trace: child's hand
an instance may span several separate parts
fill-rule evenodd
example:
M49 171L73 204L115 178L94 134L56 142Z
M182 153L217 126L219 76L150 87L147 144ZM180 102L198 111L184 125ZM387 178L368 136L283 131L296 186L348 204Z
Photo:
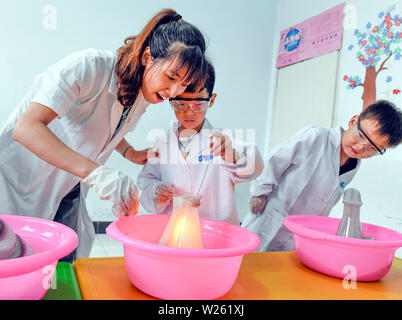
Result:
M237 161L238 157L237 151L233 149L232 142L228 135L226 135L216 130L213 130L210 136L211 141L210 146L211 154L214 156L222 156L224 159L226 161L235 163Z
M169 185L161 184L155 189L154 202L156 206L157 206L169 203L171 202L173 197L177 195L176 194L175 186L172 184Z
M259 196L253 196L250 200L250 210L255 214L261 214L265 209L267 202L267 196L263 195Z

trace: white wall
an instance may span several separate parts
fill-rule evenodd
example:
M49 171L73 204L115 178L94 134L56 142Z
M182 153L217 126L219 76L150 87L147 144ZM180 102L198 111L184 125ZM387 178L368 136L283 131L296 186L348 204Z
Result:
M270 144L270 131L272 119L272 106L274 102L275 96L277 77L276 60L279 47L279 38L280 32L303 21L323 12L344 2L340 0L302 0L304 1L296 0L280 0L278 4L276 19L275 34L276 34L273 45L274 53L274 58L272 62L270 74L270 81L271 87L270 87L268 100L269 104L266 129L266 142L264 152L265 155L269 151L268 147Z
M402 232L402 216L401 209L402 189L401 185L402 169L402 146L396 149L387 151L386 155L363 160L360 171L350 185L361 191L363 204L361 211L361 221L390 228ZM356 13L356 26L345 25L343 39L343 46L340 54L339 77L337 85L336 114L336 125L342 125L345 129L349 120L353 115L358 114L362 111L362 89L346 90L346 83L342 80L345 74L353 76L358 75L364 79L364 70L355 57L357 50L349 51L348 47L352 44L357 47L353 34L356 28L364 31L368 22L377 23L379 11L388 9L391 5L396 4L395 12L402 16L402 1L386 0L379 2L360 0L346 1L352 13ZM281 31L329 9L345 1L331 0L316 1L312 0L280 0L278 7L278 23L276 33ZM396 61L392 59L388 65L390 69L380 74L377 80L377 93L381 93L381 97L388 98L402 108L402 95L393 95L391 90L401 88L402 78L402 61ZM331 212L331 216L338 217L342 216L343 205L340 201ZM267 141L269 138L270 116L267 116ZM388 84L385 80L386 76L392 76L393 81ZM402 257L402 249L397 250L397 256ZM275 94L272 90L271 97Z
M356 188L361 191L363 204L361 213L362 221L390 228L402 232L402 188L401 184L402 176L402 145L397 148L388 150L386 154L362 161L361 169L356 177L349 186ZM340 73L338 91L337 125L346 126L348 121L352 116L361 112L362 108L362 102L361 97L363 92L362 88L351 90L346 90L346 84L342 79L344 75L359 76L364 80L364 69L355 57L357 50L348 51L349 44L357 48L357 42L354 36L354 29L349 29L344 32L343 45L340 61ZM402 60L397 61L391 58L387 64L388 69L379 74L376 82L378 98L385 98L392 101L401 108L402 104L402 95L392 95L392 89L401 89L402 79ZM367 31L366 26L369 21L373 26L379 21L378 16L379 12L383 11L396 3L395 12L402 16L402 1L384 0L380 2L375 2L360 0L347 2L356 8L357 18L356 28L362 31ZM334 214L340 215L342 208L340 203L334 209ZM392 76L392 82L388 83L385 80L387 76ZM397 251L397 257L402 257L402 248Z
M2 106L0 110L0 126L2 126L18 101L22 98L36 74L43 71L46 67L72 52L90 47L109 50L115 52L122 44L125 37L138 33L148 20L158 11L167 7L173 8L181 14L184 19L198 26L205 35L208 43L208 54L215 66L217 79L215 90L219 97L207 117L215 126L223 128L254 128L256 132L256 141L261 150L264 148L271 66L273 57L274 29L276 18L277 0L253 0L246 3L241 0L214 0L192 1L184 0L166 1L156 0L150 1L128 0L105 1L85 0L31 0L0 1L0 33L2 44L2 53L0 57L0 69L3 76L0 79L0 95L2 99ZM146 136L152 128L167 128L174 116L168 103L150 106L133 133L128 134L127 138L136 148L141 149L151 145ZM91 217L97 221L108 221L113 219L110 202L98 200L95 194L90 190L87 201L87 206ZM118 168L136 177L141 168L126 161L118 154L113 154L107 164ZM240 215L244 214L247 206L248 184L236 185L236 199ZM50 4L56 9L57 21L55 29L46 29L42 22L48 22L49 13L42 12Z

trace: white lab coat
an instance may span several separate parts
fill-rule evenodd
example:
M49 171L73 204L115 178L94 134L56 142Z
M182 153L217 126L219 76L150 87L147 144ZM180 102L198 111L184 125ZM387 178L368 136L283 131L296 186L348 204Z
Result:
M112 152L128 131L132 130L138 120L144 112L147 105L141 91L123 126L116 136L110 141L112 134L116 128L124 108L116 99L117 87L114 71L116 56L108 51L88 49L70 55L48 68L36 77L29 91L12 113L0 133L0 213L37 217L52 220L62 199L81 179L42 160L13 139L12 132L16 122L26 109L34 102L47 106L57 113L58 117L49 124L48 128L63 142L72 149L100 165L104 164ZM77 258L89 256L95 234L92 222L85 207L85 200L88 190L86 185L81 184L81 197L77 231L79 238Z
M155 150L159 151L159 158L149 159L138 176L137 183L140 193L140 204L150 213L171 213L172 205L156 207L154 201L155 190L159 184L174 184L178 193L187 192L197 193L201 185L200 193L202 197L199 212L200 217L223 221L234 224L240 225L236 208L232 183L236 183L253 180L262 172L263 162L257 146L232 140L234 148L238 151L240 157L235 164L227 162L221 157L213 157L212 161L207 159L210 155L210 140L209 135L213 128L206 118L202 130L191 141L185 149L189 152L186 162L180 151L177 136L178 122L173 123L168 134L161 138L155 145ZM200 184L206 171L204 182ZM203 159L200 163L200 155Z
M353 179L360 164L359 159L356 168L339 176L340 167L341 127L329 129L314 126L310 126L301 130L286 142L274 149L268 154L263 173L257 179L251 183L250 190L251 196L268 195L266 209L259 215L249 212L242 221L242 226L254 232L260 237L261 245L257 252L274 251L290 251L294 250L292 233L283 225L283 218L289 215L301 214L323 216L328 216L331 210L343 194L344 187Z

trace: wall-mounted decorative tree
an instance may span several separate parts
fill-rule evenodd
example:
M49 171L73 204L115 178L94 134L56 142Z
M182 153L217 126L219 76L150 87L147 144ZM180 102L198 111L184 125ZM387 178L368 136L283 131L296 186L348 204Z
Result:
M385 11L378 13L378 20L377 24L367 23L364 31L356 29L353 34L357 40L358 49L356 55L357 59L365 69L364 81L358 76L351 76L345 75L343 80L347 82L347 89L354 89L358 87L363 87L363 92L362 96L363 104L363 110L376 101L376 81L379 73L386 69L387 62L392 58L399 61L402 57L399 45L402 40L402 17L396 14L391 14L395 7ZM347 50L352 51L356 46L350 45ZM388 76L386 80L388 83L392 81L392 77Z

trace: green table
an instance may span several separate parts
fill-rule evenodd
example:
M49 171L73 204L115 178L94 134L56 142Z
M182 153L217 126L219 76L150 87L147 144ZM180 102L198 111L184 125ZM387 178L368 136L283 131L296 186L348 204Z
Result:
M55 274L54 274L52 283L46 294L42 300L82 300L81 294L72 264L65 262L59 262L57 265Z

